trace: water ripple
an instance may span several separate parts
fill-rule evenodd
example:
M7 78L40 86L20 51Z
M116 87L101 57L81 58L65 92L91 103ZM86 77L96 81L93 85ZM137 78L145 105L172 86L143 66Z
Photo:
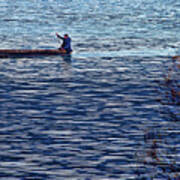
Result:
M0 175L1 179L123 179L178 179L179 175L179 93L179 64L167 56L174 54L179 46L178 26L179 28L179 4L174 1L139 0L117 1L86 1L88 2L78 1L38 0L40 1L19 1L15 4L9 1L0 1L0 7L1 27L0 31L2 48L31 48L55 48L59 46L59 42L53 37L55 32L68 32L72 35L74 52L69 60L62 57L24 58L20 59L12 58L0 60Z

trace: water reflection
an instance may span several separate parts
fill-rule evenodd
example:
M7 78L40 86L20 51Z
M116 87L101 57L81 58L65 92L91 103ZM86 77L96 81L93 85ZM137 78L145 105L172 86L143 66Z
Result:
M73 48L75 52L70 57L64 56L25 58L18 59L14 58L5 59L1 58L0 63L0 177L12 179L48 179L52 180L61 179L138 179L177 179L179 174L179 111L179 70L177 70L177 61L173 61L164 56L174 53L174 47L179 47L179 4L162 0L137 0L134 8L134 0L118 1L97 1L93 5L91 0L87 3L82 1L59 1L51 0L51 4L43 0L37 1L30 1L20 0L15 3L12 1L0 0L0 16L3 20L0 22L1 48L46 48L57 47L57 41L54 37L54 32L68 32L73 38Z
M72 59L72 55L62 55L62 59L66 62L70 64Z
M144 144L142 144L142 148L137 150L136 152L136 156L138 160L138 162L142 163L147 174L148 173L149 174L149 178L153 179L156 178L160 178L178 180L180 176L179 170L180 170L178 163L178 155L177 157L178 152L178 148L177 148L175 143L171 142L172 143L169 143L170 137L168 136L176 135L178 135L174 132L167 131L167 129L156 130L156 127L152 127L150 130L150 128L144 132ZM144 174L143 176L138 170L137 172L138 176L140 179L144 177L145 178ZM163 147L167 147L166 149ZM175 137L178 138L177 136Z
M160 85L158 89L159 89L159 96L161 97L161 101L160 101L162 105L159 111L162 117L161 123L159 124L155 123L150 125L147 129L144 130L144 135L143 142L136 151L135 156L137 160L144 167L140 170L138 167L136 173L139 179L145 178L147 176L144 174L148 174L151 179L157 178L164 179L168 179L179 180L180 175L179 160L178 156L179 152L177 144L179 137L179 128L178 123L180 119L180 111L179 106L180 98L179 94L180 90L179 77L179 59L180 58L176 57L172 60L171 58L167 59L164 65L165 70L163 76L165 77L159 81Z
M170 133L163 123L168 123L159 114L159 102L156 102L158 91L157 79L161 74L158 69L162 66L161 60L145 58L122 58L118 57L104 58L97 58L99 57L72 60L72 57L56 57L52 57L25 59L12 59L2 60L0 70L2 79L0 84L1 96L0 112L1 126L0 130L2 143L0 148L6 151L11 151L12 147L8 145L7 138L12 143L15 150L10 159L5 160L7 153L3 160L4 164L5 172L9 172L9 167L13 166L16 153L21 154L16 165L17 169L16 172L23 176L30 176L27 172L33 172L34 168L41 166L41 174L32 174L43 178L46 174L48 179L56 179L61 176L65 178L74 176L86 178L93 177L113 179L118 178L122 176L129 177L137 175L138 178L155 177L162 177L169 176L168 171L174 178L177 172L177 168L172 159L178 151L174 148L172 151L170 145L165 140L170 141L169 136L175 136L174 140L178 141L174 129L176 128L169 124L172 130ZM24 172L20 171L22 164L25 167ZM153 122L156 122L156 126L152 126ZM142 129L149 126L146 131ZM160 130L156 131L158 125Z
M180 82L179 77L180 73L179 75L180 67L180 58L175 56L172 61L171 65L168 70L168 73L166 79L166 83L169 89L171 95L172 103L174 104L178 104L176 105L180 104Z
M165 79L163 83L162 81L162 86L161 90L162 98L161 102L166 110L167 113L169 113L169 117L174 121L179 121L180 119L180 110L179 106L180 102L180 83L179 79L180 73L179 75L180 65L179 59L176 55L174 58L175 59L169 59L166 64L165 66L167 70L165 72Z

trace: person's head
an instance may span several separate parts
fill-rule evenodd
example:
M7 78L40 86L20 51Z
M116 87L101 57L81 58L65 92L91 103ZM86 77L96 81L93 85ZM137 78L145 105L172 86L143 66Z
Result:
M64 34L64 38L68 38L68 34Z

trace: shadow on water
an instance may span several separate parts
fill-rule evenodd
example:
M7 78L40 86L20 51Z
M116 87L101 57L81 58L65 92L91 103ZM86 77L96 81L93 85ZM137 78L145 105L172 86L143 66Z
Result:
M179 106L178 87L179 74L175 71L171 71L168 81L164 81L164 77L167 72L162 72L163 62L169 61L160 56L174 52L171 45L179 46L179 28L180 20L179 15L180 7L176 2L166 5L163 0L138 0L135 8L132 0L122 1L101 1L104 3L96 3L89 1L85 3L68 0L61 3L52 0L49 6L48 0L35 2L22 0L15 3L11 1L3 0L0 3L0 16L4 19L0 22L1 42L1 48L10 48L16 46L16 48L52 48L57 46L57 40L52 40L54 32L58 31L64 34L64 30L71 34L73 46L76 51L72 56L48 56L41 58L20 59L12 58L0 60L0 178L19 179L45 179L49 180L68 179L104 179L113 180L118 179L147 180L151 179L166 180L178 180L179 164ZM161 101L156 100L161 97ZM168 68L170 64L166 64Z
M148 126L148 128L146 124L146 128L143 133L143 140L140 145L136 151L135 156L137 159L137 163L139 163L139 167L137 169L136 173L139 179L146 179L148 173L149 178L152 179L156 178L174 180L179 180L180 174L179 175L180 170L179 165L179 150L177 145L179 142L179 125L178 125L180 118L180 111L179 107L180 99L180 84L179 77L180 61L170 59L166 59L164 66L165 70L162 75L163 77L159 82L159 96L157 100L160 98L160 108L159 113L161 116L161 123L154 123Z
M180 111L179 107L180 99L180 91L179 70L180 68L178 60L173 60L170 58L165 65L166 71L164 75L164 78L160 85L160 91L159 91L161 99L161 104L162 104L160 112L162 116L163 123L158 126L154 124L154 126L148 127L144 132L144 141L142 145L142 149L138 149L136 153L137 161L143 164L145 172L149 174L151 178L160 178L174 180L179 180L180 174L179 159L178 154L179 152L177 144L179 140L179 128L178 123L180 119ZM138 177L140 178L144 177L140 171L137 171Z
M139 179L145 178L145 174L149 174L149 178L153 179L154 178L161 178L173 180L179 180L179 172L180 170L178 162L178 149L175 142L177 141L178 136L176 132L169 132L169 130L164 127L164 128L159 129L159 127L149 127L144 133L144 142L142 145L142 149L138 149L135 155L137 159L137 163L138 161L144 167L140 170L139 168L136 173L137 174ZM142 170L143 169L143 174L141 170Z
M178 59L170 59L166 64L166 73L164 82L162 82L162 87L163 91L161 103L167 110L166 113L168 113L170 118L175 122L179 122L180 118L180 107L179 109L180 101L180 82L179 78L180 74L180 60Z
M111 62L105 58L82 61L72 61L71 56L64 56L60 57L49 57L38 59L33 58L29 60L25 59L20 60L14 59L10 59L6 61L2 61L0 68L1 76L0 89L1 95L0 114L1 126L0 130L2 143L1 148L6 152L10 152L14 148L9 159L8 153L4 153L1 159L3 163L4 173L1 177L6 177L8 172L13 176L9 169L16 161L16 166L15 173L23 177L31 177L44 178L55 179L60 176L65 178L70 177L97 177L100 179L105 177L109 179L114 178L118 179L124 175L133 176L137 175L139 179L150 177L155 178L177 177L179 170L175 161L177 157L177 149L175 145L178 139L177 128L171 124L167 118L158 118L157 124L153 124L153 120L157 119L158 113L152 108L159 108L155 101L157 94L155 90L157 86L155 81L159 75L159 67L154 65L157 61L150 60L144 58L140 60L133 58L122 58L120 62L118 58L111 58ZM33 169L41 167L42 169L36 173ZM147 130L141 130L146 126ZM137 159L134 159L134 152ZM8 142L12 142L10 147ZM25 168L21 170L24 164ZM147 71L147 75L143 74Z
M72 59L72 56L70 55L62 55L62 58L65 62L70 63L71 63Z

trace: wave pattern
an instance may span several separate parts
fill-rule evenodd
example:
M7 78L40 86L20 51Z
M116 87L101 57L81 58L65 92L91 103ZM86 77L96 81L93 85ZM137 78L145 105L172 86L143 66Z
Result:
M179 24L179 4L175 1L136 0L120 1L94 1L68 0L64 1L56 0L19 1L15 2L2 0L0 4L0 36L2 48L56 48L59 43L53 37L55 32L68 32L72 35L74 52L69 60L64 57L24 58L0 59L0 177L12 179L120 179L179 179L179 96L174 97L173 90L179 91L178 66L174 70L173 62L168 56L177 52L179 44L178 28Z

